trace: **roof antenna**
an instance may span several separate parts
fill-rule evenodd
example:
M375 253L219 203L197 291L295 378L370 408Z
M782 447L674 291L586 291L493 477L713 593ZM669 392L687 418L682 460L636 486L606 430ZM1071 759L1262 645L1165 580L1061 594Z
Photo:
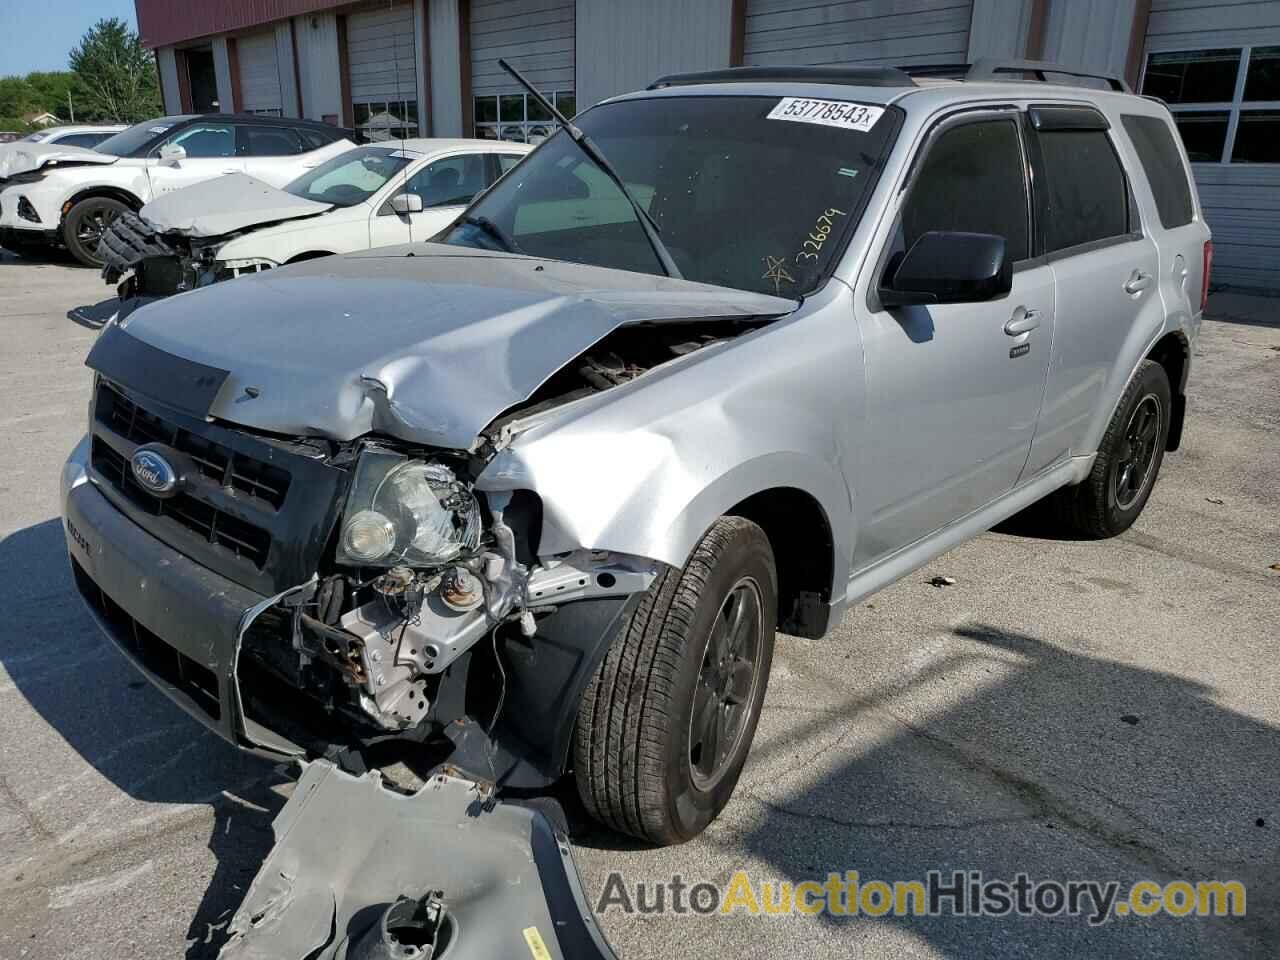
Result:
M404 146L406 127L408 120L407 102L404 98L401 86L400 38L398 33L393 32L393 43L392 64L395 75L395 85L397 101L404 114L402 122L398 127L401 144L400 152L405 162L401 169L402 182L401 193L407 193L408 175L410 161ZM414 47L412 54L415 77L417 68L417 30L412 30ZM412 212L404 214L407 220L410 245L414 242ZM387 0L388 12L393 12L397 0ZM394 116L387 110L388 116ZM416 89L414 93L416 104ZM411 16L413 11L410 7Z

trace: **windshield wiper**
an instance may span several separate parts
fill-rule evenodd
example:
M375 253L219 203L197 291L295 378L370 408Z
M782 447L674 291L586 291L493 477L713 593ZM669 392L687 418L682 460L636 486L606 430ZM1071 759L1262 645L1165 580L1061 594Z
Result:
M660 228L626 185L621 177L592 140L571 122L517 70L504 59L499 59L498 64L512 76L558 122L573 141L591 161L615 183L633 208L639 223L655 255L668 277L683 279L682 275L666 247L660 238Z
M522 253L515 241L511 238L495 223L486 217L469 215L462 218L461 222L476 227L498 242L506 252Z

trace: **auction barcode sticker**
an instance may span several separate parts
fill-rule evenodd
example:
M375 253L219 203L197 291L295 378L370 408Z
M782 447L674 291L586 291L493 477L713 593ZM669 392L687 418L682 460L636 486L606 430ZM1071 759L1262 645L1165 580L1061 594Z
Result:
M793 97L785 97L767 114L767 119L812 123L862 132L869 131L884 112L884 108L846 101L838 101Z

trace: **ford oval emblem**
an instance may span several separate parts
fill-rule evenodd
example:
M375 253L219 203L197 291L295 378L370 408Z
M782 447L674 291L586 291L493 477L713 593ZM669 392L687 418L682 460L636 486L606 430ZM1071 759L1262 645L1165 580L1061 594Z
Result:
M145 491L157 497L168 497L176 491L178 484L178 475L173 465L153 449L139 448L131 458L131 468L134 478Z

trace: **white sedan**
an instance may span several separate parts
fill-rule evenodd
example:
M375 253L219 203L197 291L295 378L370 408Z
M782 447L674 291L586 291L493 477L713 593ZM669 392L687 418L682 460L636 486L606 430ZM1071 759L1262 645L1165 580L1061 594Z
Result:
M100 253L105 261L104 277L110 284L125 276L120 298L162 296L305 259L427 239L449 224L471 201L534 148L530 145L488 140L448 139L410 139L365 145L340 154L279 189L245 175L223 177L169 194L144 206L136 217L121 217L104 238Z

